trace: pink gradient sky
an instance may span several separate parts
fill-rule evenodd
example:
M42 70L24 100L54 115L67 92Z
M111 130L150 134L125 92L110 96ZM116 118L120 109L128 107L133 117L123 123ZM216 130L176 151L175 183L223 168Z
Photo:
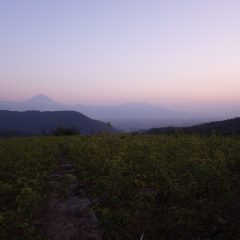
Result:
M119 1L107 0L85 0L81 1L45 0L38 1L26 0L2 0L0 6L0 100L23 100L39 93L43 93L60 102L92 104L111 104L135 101L157 103L167 106L202 109L212 106L237 106L240 102L240 0L234 0L133 0L123 0Z

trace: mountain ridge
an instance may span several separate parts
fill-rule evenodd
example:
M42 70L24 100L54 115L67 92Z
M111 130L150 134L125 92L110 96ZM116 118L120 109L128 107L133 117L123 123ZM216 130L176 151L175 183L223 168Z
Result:
M85 134L92 134L100 132L113 132L115 131L110 125L97 120L92 119L78 112L74 111L58 111L52 112L48 111L44 112L36 111L27 111L23 112L13 111L0 110L0 132L6 132L18 135L25 135L24 133L28 133L27 135L40 135L43 131L48 132L52 130L61 126L62 127L70 128L73 127L80 131L80 133Z
M42 111L77 111L91 118L106 122L110 122L116 128L125 131L136 131L142 129L147 129L157 127L166 127L167 125L180 126L188 126L205 122L221 120L234 117L238 114L229 113L223 114L193 112L188 112L169 109L156 104L152 104L143 102L128 102L117 105L94 105L74 104L70 105L58 103L47 96L43 94L39 94L21 102L5 101L0 101L0 110L19 111L35 110Z
M164 133L167 134L178 133L199 134L209 135L210 134L216 134L231 135L233 134L240 135L240 117L235 117L235 118L223 120L224 121L215 121L207 123L199 124L187 127L173 127L155 128L149 129L145 131L144 132L144 133L151 134L160 134Z
M7 101L0 101L0 110L19 111L35 110L44 111L72 110L80 112L86 115L95 119L104 120L109 120L117 118L119 119L150 118L156 118L177 117L180 115L188 116L188 113L173 110L159 106L159 105L142 102L127 102L122 104L116 105L89 105L79 104L67 105L61 104L53 100L47 96L43 94L39 94L21 102Z
M52 103L58 103L47 96L43 94L39 94L37 95L32 97L27 99L28 100L23 101L26 103L30 102L34 102L38 103L40 102L44 102L49 103L47 102Z

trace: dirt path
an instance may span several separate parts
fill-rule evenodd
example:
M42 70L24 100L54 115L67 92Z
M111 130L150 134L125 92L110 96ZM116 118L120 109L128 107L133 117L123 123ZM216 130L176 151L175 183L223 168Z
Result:
M51 177L50 183L52 188L52 193L46 208L43 214L43 223L42 230L44 237L50 240L101 240L101 235L97 219L94 213L90 208L90 202L82 189L80 184L77 180L74 174L74 169L73 165L69 163L64 157L59 157L59 166L57 170Z

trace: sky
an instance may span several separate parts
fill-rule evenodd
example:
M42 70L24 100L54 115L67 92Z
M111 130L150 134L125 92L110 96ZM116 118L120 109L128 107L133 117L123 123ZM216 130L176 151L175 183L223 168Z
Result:
M146 102L181 108L194 108L198 109L217 106L239 106L240 98L240 0L81 0L0 0L0 100L12 100L19 101L42 93L62 103L103 104L117 104L127 102Z

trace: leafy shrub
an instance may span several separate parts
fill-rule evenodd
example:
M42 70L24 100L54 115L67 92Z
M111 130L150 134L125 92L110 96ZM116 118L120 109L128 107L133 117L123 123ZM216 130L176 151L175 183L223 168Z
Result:
M55 129L51 130L50 134L48 135L55 136L68 136L79 135L80 133L80 132L77 128L73 127L70 128L66 127L60 127L62 126L58 127Z

